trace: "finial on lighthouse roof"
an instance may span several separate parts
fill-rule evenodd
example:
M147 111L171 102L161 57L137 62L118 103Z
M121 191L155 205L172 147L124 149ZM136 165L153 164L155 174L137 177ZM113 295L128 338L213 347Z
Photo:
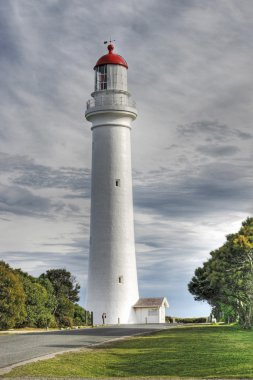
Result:
M106 41L104 42L105 44L109 42L108 47L107 45L108 52L107 54L102 56L97 62L94 68L95 69L99 66L109 64L119 65L123 66L128 69L128 67L127 63L123 57L114 53L113 51L114 49L114 44L113 46L111 39L110 41Z
M109 46L108 44L107 48L109 52L109 54L112 54L113 49L114 51L114 46L111 42L110 40Z

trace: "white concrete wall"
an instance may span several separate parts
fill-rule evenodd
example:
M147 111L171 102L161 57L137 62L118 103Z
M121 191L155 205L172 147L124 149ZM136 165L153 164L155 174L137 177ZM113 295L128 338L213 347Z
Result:
M86 112L87 119L92 122L92 179L91 204L90 248L86 306L87 310L94 312L94 324L101 324L103 312L107 315L106 324L129 323L136 323L135 313L132 307L139 299L137 278L133 216L132 182L131 165L131 122L136 116L136 112L129 112L116 104L112 109L101 108L97 107ZM95 96L100 96L98 91ZM118 186L115 185L118 180Z
M159 310L159 323L165 323L165 320L166 310L164 306L162 306Z
M137 308L136 310L135 308L136 318L137 323L141 323L140 324L144 323L148 323L147 320L148 315L147 310L149 309L143 308Z
M136 319L137 323L142 323L140 324L147 323L165 323L165 312L166 308L163 306L158 309L156 309L156 314L155 312L155 308L136 308L135 311L136 315Z
M156 314L155 312L155 308L148 308L142 307L144 308L136 308L135 310L137 323L143 324L148 323L164 323L165 321L165 308L163 307L156 309Z

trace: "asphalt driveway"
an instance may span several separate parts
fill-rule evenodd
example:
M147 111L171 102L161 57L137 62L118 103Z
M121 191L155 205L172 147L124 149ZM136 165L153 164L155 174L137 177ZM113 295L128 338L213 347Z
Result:
M45 356L51 354L78 349L96 344L100 344L111 340L139 334L144 334L165 328L173 327L170 325L153 324L151 325L122 325L110 327L103 327L83 329L46 332L40 332L4 335L0 336L0 373L6 372L3 369L25 361Z

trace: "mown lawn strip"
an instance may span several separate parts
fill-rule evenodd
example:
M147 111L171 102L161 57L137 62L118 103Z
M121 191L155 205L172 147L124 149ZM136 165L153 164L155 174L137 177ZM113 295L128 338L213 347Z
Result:
M230 326L194 326L165 330L137 338L132 338L82 351L78 353L68 353L59 355L55 358L18 367L4 377L13 377L81 377L93 378L124 377L164 377L229 378L253 378L253 331L246 331Z

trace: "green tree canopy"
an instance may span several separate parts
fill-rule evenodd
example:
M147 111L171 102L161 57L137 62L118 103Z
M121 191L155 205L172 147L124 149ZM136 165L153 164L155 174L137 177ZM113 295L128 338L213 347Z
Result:
M25 304L26 296L23 287L22 283L19 278L15 273L8 265L2 261L0 263L0 329L8 329L14 327L17 323L21 323L26 317Z
M26 294L26 300L25 304L26 310L27 315L23 324L23 325L31 327L46 327L54 324L54 318L52 314L52 308L50 302L50 294L48 294L47 289L42 285L41 285L37 279L24 273L20 271L19 274L21 281L22 281L24 290Z
M80 299L78 295L80 286L72 275L64 269L57 269L49 270L38 278L36 278L24 272L20 269L13 269L7 264L0 261L0 329L6 329L14 327L47 327L68 326L84 324L87 320L85 310L80 306L74 303Z
M79 299L78 293L79 295L80 286L74 277L65 269L53 269L47 271L46 274L42 274L39 278L41 282L42 281L49 280L52 285L53 289L53 294L55 298L56 302L55 307L53 313L59 325L64 325L65 323L72 326L74 315L75 304Z
M51 269L46 272L46 274L42 274L39 279L43 279L48 278L51 283L53 287L55 296L59 298L63 296L65 297L72 302L76 302L80 300L78 295L80 290L80 286L78 282L76 280L74 276L72 276L70 272L69 272L65 269Z
M235 234L228 235L226 241L222 247L210 253L211 257L208 261L204 263L202 267L196 269L195 274L188 286L189 290L196 300L207 300L211 306L221 309L225 309L223 305L229 306L232 314L237 313L241 325L245 328L250 328L253 324L253 218L248 218L243 224L239 232Z

